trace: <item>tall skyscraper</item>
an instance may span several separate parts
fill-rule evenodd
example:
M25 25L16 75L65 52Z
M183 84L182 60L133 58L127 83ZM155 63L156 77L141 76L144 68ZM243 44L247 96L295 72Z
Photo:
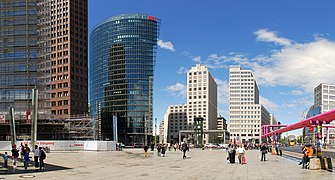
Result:
M187 93L188 115L188 121L189 129L193 129L194 117L200 117L204 118L203 125L204 130L217 130L217 85L214 79L209 71L206 66L201 66L200 64L196 64L196 66L191 68L192 69L188 72L187 79ZM204 143L206 143L213 140L214 135L205 135Z
M263 125L270 124L270 114L265 107L259 104L259 90L255 78L250 70L244 70L239 66L230 66L229 71L229 87L230 105L229 109L230 115L230 137L231 141L243 142L248 141L251 143L260 143L261 139L260 132L260 127Z
M9 120L9 107L13 107L15 111L15 120L21 122L18 124L28 123L30 122L32 91L33 87L39 89L39 119L47 118L49 113L48 98L48 88L47 81L49 80L48 38L48 0L1 0L0 3L0 117L0 121Z
M156 48L159 31L160 20L152 16L141 14L121 14L107 19L93 28L90 39L90 102L92 118L101 119L101 139L113 139L111 116L117 115L118 137L119 141L126 144L139 143L144 143L147 139L148 135L152 135L153 89L154 65Z
M88 112L88 17L88 5L87 0L50 0L50 32L51 42L50 46L51 50L50 54L51 62L51 80L50 84L51 88L51 97L50 101L51 105L51 113L53 119L63 118L67 118L73 115L84 114Z

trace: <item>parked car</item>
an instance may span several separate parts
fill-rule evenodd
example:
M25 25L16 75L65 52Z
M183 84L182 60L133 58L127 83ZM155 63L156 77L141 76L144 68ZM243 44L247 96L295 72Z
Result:
M216 145L211 143L208 143L203 146L206 148L217 148L217 146Z
M220 148L224 148L228 147L228 144L219 144L218 148L219 147Z

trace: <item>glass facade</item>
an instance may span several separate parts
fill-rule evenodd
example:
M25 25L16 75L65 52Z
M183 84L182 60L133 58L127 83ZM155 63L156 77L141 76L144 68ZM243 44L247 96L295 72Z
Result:
M157 42L159 31L160 20L154 17L143 14L121 14L123 15L114 16L97 25L93 30L90 37L89 84L90 104L92 117L101 120L101 134L100 139L109 140L113 140L112 125L112 117L115 113L118 118L118 141L126 144L139 143L144 143L152 132L152 118L153 86L154 66Z
M15 120L28 120L30 112L32 89L35 87L39 89L39 118L45 118L48 114L48 104L45 100L48 98L47 89L48 89L47 82L49 78L48 73L48 48L42 48L48 44L48 39L46 35L48 31L47 18L48 8L38 8L45 5L49 2L41 0L1 0L0 3L0 115L4 115L5 119L9 120L9 107L15 107Z

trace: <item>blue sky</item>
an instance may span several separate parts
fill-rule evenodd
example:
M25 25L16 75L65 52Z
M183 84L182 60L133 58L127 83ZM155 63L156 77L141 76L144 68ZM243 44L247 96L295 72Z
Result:
M168 105L186 103L186 76L185 72L197 63L208 66L218 85L218 111L228 119L228 65L241 65L245 69L253 70L259 85L262 104L283 123L290 124L299 121L313 103L313 88L322 82L327 83L335 83L335 33L334 12L335 2L328 0L321 1L285 0L280 1L256 0L251 1L233 0L209 0L205 1L185 0L89 0L89 33L96 24L109 17L123 13L145 13L161 19L160 41L158 49L155 70L154 99L154 117L161 121Z

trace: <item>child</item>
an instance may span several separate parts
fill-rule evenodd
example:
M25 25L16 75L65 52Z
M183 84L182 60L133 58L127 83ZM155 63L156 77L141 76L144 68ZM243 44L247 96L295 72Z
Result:
M3 154L4 162L4 168L7 168L8 166L8 155L6 151L4 155Z
M24 160L24 166L26 171L29 164L30 159L28 158L30 158L29 155L29 151L27 150L25 151Z

